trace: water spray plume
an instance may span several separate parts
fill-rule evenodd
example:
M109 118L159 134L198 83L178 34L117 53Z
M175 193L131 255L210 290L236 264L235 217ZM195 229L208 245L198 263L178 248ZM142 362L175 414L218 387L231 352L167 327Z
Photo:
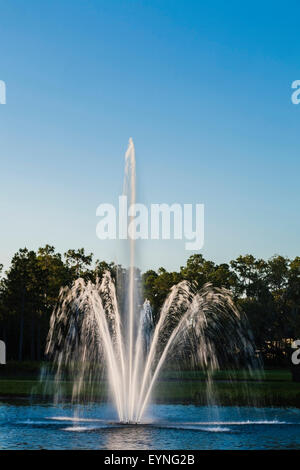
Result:
M66 287L61 290L56 308L51 318L46 351L56 366L56 381L59 385L66 372L73 382L73 400L87 395L92 400L93 387L97 387L104 371L107 375L110 392L121 423L137 423L142 420L156 383L163 367L171 359L182 364L188 364L211 373L222 365L232 363L238 359L250 364L255 358L255 351L251 337L239 312L233 302L229 291L206 284L202 287L183 281L173 286L157 317L158 321L154 324L152 310L149 301L141 302L139 285L141 284L135 265L135 237L131 237L129 243L130 265L126 274L120 273L125 278L126 294L116 291L116 284L109 270L94 283L78 278L70 288ZM125 157L124 195L128 195L131 205L136 203L136 167L134 143L130 137Z

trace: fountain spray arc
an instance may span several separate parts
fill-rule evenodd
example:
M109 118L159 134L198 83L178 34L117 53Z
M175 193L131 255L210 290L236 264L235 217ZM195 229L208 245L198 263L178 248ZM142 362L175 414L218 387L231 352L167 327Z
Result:
M72 379L73 385L72 397L74 401L83 399L89 401L99 397L99 384L104 370L107 375L109 387L121 423L137 423L141 421L162 368L172 356L172 364L177 362L181 365L199 368L211 373L221 366L241 361L250 368L256 365L255 350L251 335L245 321L233 302L230 292L225 289L206 284L201 287L185 280L172 287L157 317L158 321L154 325L151 307L147 299L142 306L138 298L138 290L135 263L135 237L131 235L129 242L130 264L127 275L128 279L124 306L120 305L115 283L110 272L106 271L94 282L77 279L72 286L61 289L57 305L51 317L46 352L55 366L56 400L60 399L60 386L66 375ZM136 201L136 183L135 148L131 138L125 156L125 169L124 192L129 198L131 206ZM134 226L132 213L129 208L131 230Z

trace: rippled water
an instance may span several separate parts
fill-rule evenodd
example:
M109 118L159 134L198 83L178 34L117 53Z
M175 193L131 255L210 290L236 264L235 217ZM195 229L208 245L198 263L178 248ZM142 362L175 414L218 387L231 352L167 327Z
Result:
M58 406L46 405L32 405L0 403L0 449L197 449L300 449L300 409L260 408L202 407L183 405L152 405L143 423L138 425L120 425L113 410L108 404L76 407L69 405Z

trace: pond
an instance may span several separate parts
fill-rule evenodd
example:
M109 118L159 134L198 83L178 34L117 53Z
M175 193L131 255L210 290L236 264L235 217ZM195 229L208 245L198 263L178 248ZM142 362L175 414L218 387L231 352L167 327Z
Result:
M137 425L126 425L118 423L113 408L104 404L84 405L76 407L68 404L60 405L30 405L19 402L7 403L1 402L0 407L0 449L106 449L110 450L123 449L137 450L142 449L245 449L300 449L300 410L290 408L204 407L189 405L151 405L142 423Z

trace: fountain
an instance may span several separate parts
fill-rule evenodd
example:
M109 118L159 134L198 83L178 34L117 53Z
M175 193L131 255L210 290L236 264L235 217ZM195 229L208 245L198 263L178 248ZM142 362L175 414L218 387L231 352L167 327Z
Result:
M107 374L110 391L121 423L135 424L141 422L162 368L171 359L207 371L209 385L211 374L222 365L239 361L249 365L255 357L255 353L252 340L246 324L235 305L229 291L206 284L200 288L195 284L183 281L173 287L163 305L157 322L154 323L150 304L146 299L142 305L140 298L139 281L135 267L135 242L132 237L129 242L130 264L126 276L126 294L117 292L117 285L110 272L105 272L103 276L94 283L78 278L70 288L66 287L61 290L57 306L51 317L46 353L51 357L56 368L55 380L58 385L66 373L73 379L72 396L74 400L80 396L91 397L94 389L102 378L103 373ZM135 203L136 195L135 176L135 149L131 138L125 157L125 171L124 194L128 195L131 204Z

